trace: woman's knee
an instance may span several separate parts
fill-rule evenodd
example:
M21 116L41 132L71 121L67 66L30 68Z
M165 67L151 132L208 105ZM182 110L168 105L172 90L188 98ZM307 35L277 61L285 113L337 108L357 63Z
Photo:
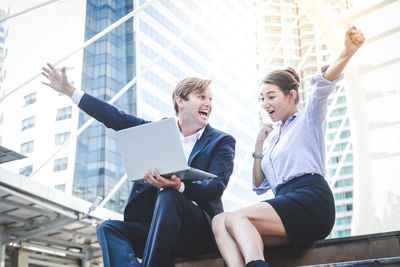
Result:
M217 235L220 231L224 231L225 229L225 220L229 213L227 212L223 212L225 213L221 213L213 217L212 222L212 229L214 233L214 235Z
M241 211L237 211L228 215L225 220L225 227L229 230L227 231L232 231L240 221L245 219L246 220L248 219L246 215L242 212Z

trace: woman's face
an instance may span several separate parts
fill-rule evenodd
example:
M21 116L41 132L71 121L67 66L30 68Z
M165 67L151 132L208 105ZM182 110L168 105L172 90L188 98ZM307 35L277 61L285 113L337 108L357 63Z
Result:
M263 83L260 89L260 101L262 104L262 106L269 115L274 123L275 122L282 121L284 124L286 120L295 113L297 112L297 107L295 103L296 93L293 89L290 94L286 95L281 90L277 85L273 84Z

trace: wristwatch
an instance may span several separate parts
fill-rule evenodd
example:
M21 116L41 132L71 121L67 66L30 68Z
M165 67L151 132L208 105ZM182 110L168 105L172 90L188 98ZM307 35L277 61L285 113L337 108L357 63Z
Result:
M254 153L252 154L253 158L258 159L262 159L263 157L263 155L261 154L259 155Z

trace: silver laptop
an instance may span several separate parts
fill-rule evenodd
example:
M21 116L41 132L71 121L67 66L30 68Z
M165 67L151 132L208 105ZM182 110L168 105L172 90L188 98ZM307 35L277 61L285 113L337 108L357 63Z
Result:
M171 177L172 174L176 174L183 180L200 180L213 178L217 176L188 166L180 139L177 124L175 118L166 119L117 131L117 138L127 174L129 180L134 181L143 181L145 172L157 169L163 177Z

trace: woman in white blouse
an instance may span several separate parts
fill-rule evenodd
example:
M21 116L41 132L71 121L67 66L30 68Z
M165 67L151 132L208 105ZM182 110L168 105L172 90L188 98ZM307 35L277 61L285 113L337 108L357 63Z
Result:
M334 90L337 81L341 79L341 74L350 59L365 41L364 35L354 25L347 30L345 37L345 47L335 62L328 67L322 68L322 72L314 77L311 82L313 91L304 110L299 111L297 107L298 99L299 76L292 68L271 72L263 79L260 92L260 99L264 108L275 124L262 123L255 145L253 172L253 189L258 195L271 189L276 197L231 213L227 212L215 216L213 220L213 229L220 252L228 266L268 266L264 258L264 246L274 246L287 244L294 245L307 245L317 240L324 239L330 232L333 226L335 218L335 209L333 195L324 177L325 173L325 140L327 104L328 95Z

